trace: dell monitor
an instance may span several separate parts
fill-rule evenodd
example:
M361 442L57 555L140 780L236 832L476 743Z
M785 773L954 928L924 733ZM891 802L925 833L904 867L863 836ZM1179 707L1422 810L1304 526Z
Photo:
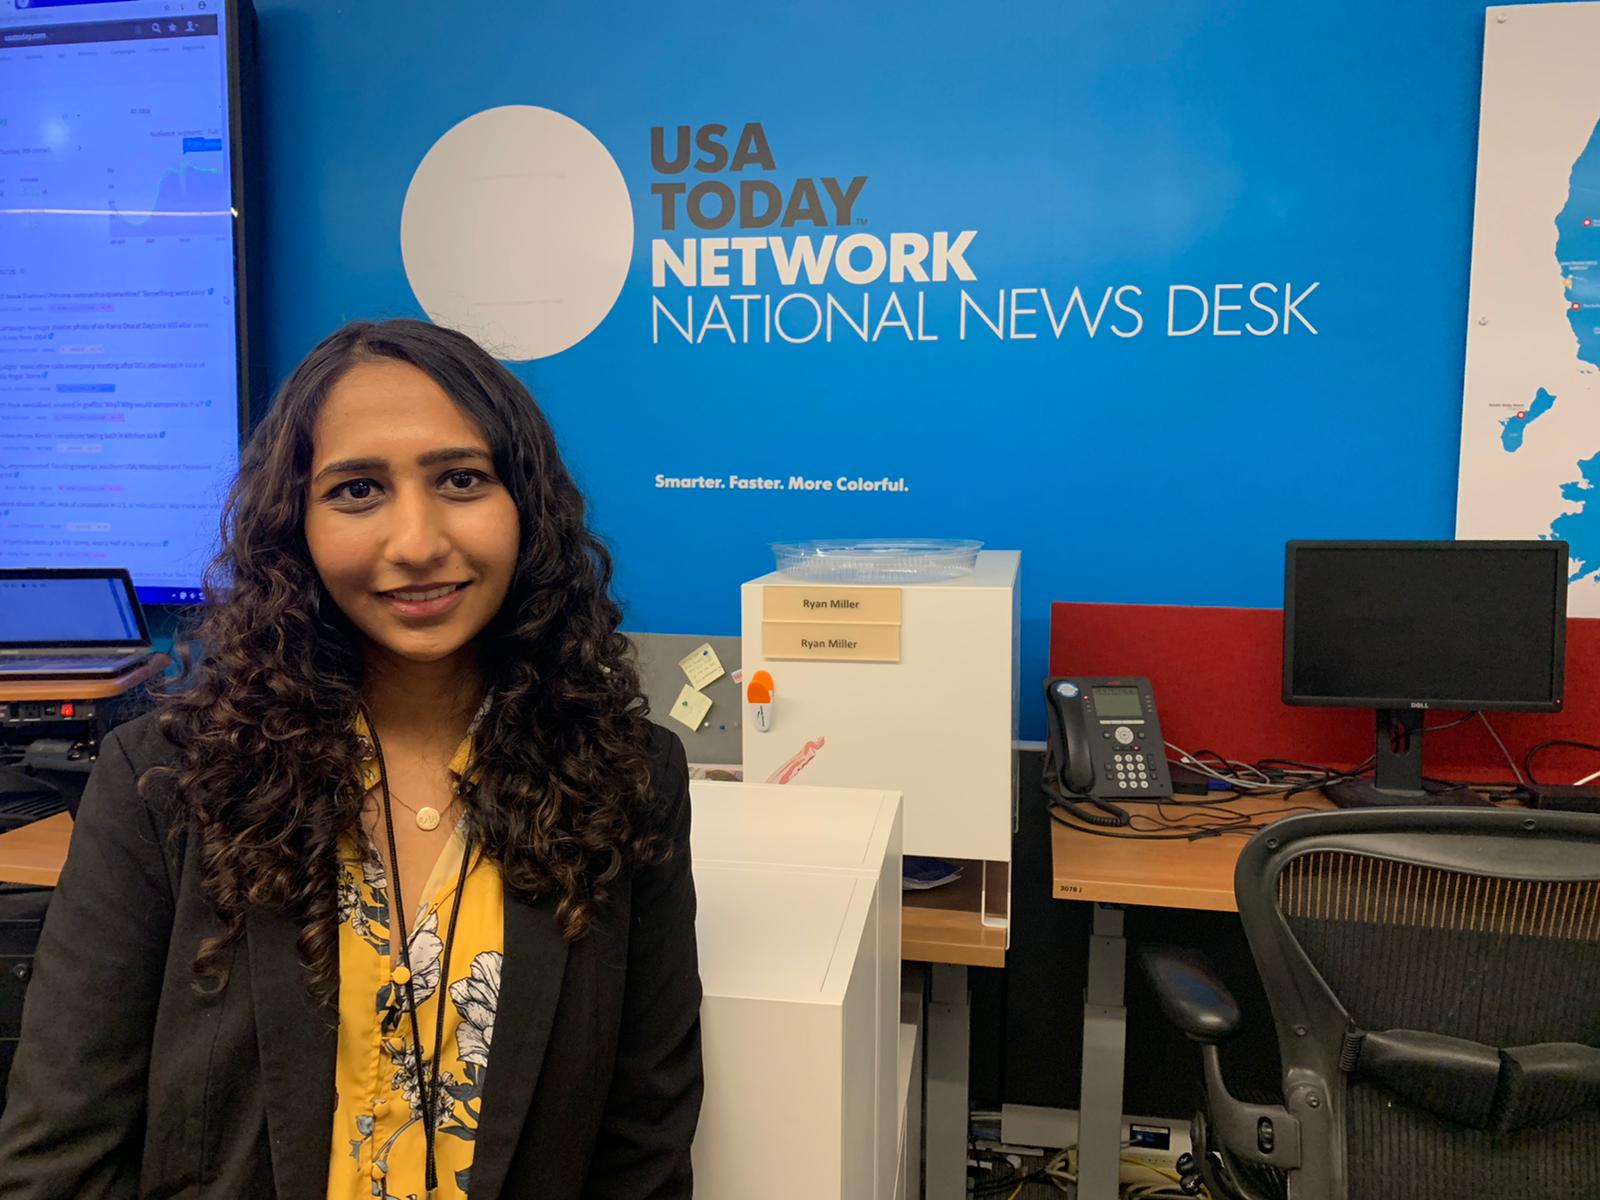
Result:
M1336 802L1347 805L1427 803L1447 798L1423 782L1423 716L1430 710L1555 712L1562 707L1568 564L1568 544L1556 540L1527 541L1292 541L1287 544L1284 607L1283 701L1291 705L1375 708L1377 741L1374 779L1350 781L1328 789Z

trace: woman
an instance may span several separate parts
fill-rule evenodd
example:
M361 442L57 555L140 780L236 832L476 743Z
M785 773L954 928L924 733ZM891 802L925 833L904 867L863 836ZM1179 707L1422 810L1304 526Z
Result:
M560 459L549 426L517 379L464 336L418 321L350 325L328 338L295 370L246 450L230 500L192 680L104 741L38 951L0 1135L0 1193L8 1197L455 1198L687 1197L701 1075L686 765L680 742L649 723L609 588L610 557L584 525L584 503Z

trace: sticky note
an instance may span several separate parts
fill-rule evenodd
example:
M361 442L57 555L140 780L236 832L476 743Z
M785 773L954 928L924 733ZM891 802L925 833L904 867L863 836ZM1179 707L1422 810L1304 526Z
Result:
M711 645L707 642L698 647L679 661L679 666L685 673L692 687L697 690L701 690L724 674L724 668Z
M712 706L712 700L701 692L685 684L673 704L670 716L692 731L698 729Z

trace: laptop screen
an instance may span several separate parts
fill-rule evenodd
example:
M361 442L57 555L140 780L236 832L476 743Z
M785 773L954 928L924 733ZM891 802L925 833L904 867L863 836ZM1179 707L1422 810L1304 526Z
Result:
M0 647L10 649L83 645L144 645L149 640L126 571L50 571L0 570Z

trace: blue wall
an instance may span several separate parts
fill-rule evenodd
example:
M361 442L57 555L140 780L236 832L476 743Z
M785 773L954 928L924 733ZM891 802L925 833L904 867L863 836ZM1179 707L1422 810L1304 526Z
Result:
M422 314L401 262L399 223L408 182L427 149L459 120L500 104L547 106L580 122L611 151L632 194L636 244L628 280L610 314L586 340L555 356L514 366L551 417L619 564L617 587L636 629L737 633L737 583L770 568L770 539L884 534L966 536L1024 550L1024 681L1044 675L1048 603L1057 600L1273 605L1280 601L1282 544L1288 537L1452 535L1484 6L1445 0L1378 11L1255 0L1004 5L811 3L774 14L746 3L401 7L373 0L259 0L266 145L265 331L274 382L322 335L348 317ZM977 280L925 288L935 342L744 344L651 337L651 296L681 303L683 288L651 288L650 241L664 234L651 183L650 128L760 121L777 165L765 178L867 175L855 213L873 231L977 230L966 258ZM1097 301L1107 287L1140 287L1141 334L998 340L970 316L966 340L955 337L961 288L991 308L1000 288L1048 288L1057 307L1076 284ZM1262 281L1315 287L1286 336L1167 336L1167 289ZM878 495L661 491L654 474L905 476L909 493ZM890 286L815 288L882 303Z

